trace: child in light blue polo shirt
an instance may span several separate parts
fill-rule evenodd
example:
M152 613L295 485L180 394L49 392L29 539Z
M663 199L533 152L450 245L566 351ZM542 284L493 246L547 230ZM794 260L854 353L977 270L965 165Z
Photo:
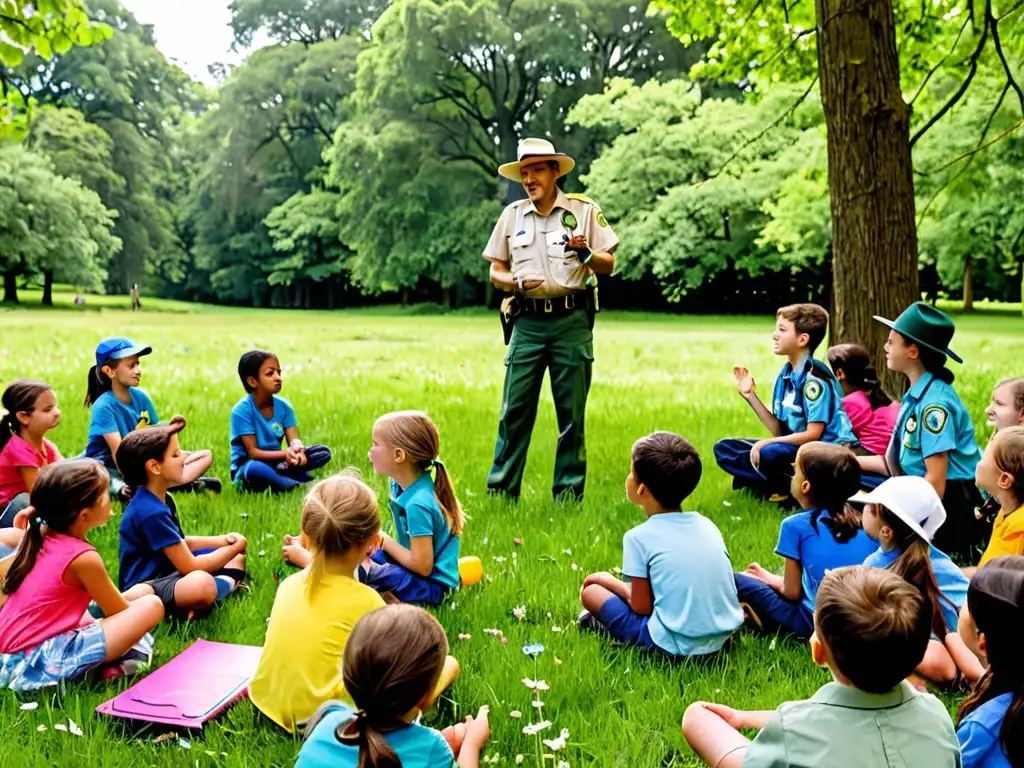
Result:
M930 607L923 593L893 573L861 566L850 566L828 572L819 587L815 615L815 632L809 645L814 663L830 669L834 680L821 688L808 700L784 703L775 711L743 711L719 704L697 702L688 706L682 722L683 736L703 761L714 768L770 768L789 766L832 768L924 768L961 768L961 756L950 718L942 702L930 694L918 691L905 680L922 660L930 635ZM740 730L753 729L760 731L752 742Z
M232 408L230 421L231 479L237 490L248 492L284 492L314 480L310 472L327 464L331 458L331 449L322 445L304 446L300 438L295 412L289 402L278 396L282 386L282 370L278 359L273 353L262 350L252 350L241 356L238 366L238 374L247 395ZM281 448L285 440L288 447Z
M842 406L843 392L831 368L813 357L814 352L824 338L828 322L828 312L816 304L796 304L778 309L773 344L774 353L788 358L776 381L770 411L757 395L754 379L746 368L734 368L737 389L773 437L761 439L727 438L716 443L714 451L717 464L734 478L733 489L749 488L784 499L789 489L793 462L800 445L817 440L855 448L859 445L851 424Z
M364 565L359 576L362 581L382 593L391 593L398 601L433 606L440 604L448 592L460 586L459 562L460 539L465 523L465 517L446 468L439 458L439 433L436 426L426 414L415 410L387 414L378 419L372 430L372 446L369 457L375 471L390 478L390 508L394 517L395 536L382 535L382 546Z
M721 650L734 630L742 624L743 615L738 602L732 568L723 538L713 522L696 512L681 512L681 504L693 492L700 480L702 468L697 450L681 436L659 431L634 443L631 470L626 483L627 498L645 511L649 519L626 533L623 540L623 575L631 580L626 583L605 572L586 577L580 594L585 610L579 619L581 628L605 631L618 640L675 657L705 656Z
M797 454L791 492L804 511L785 519L781 525L776 554L785 559L784 575L779 577L753 562L744 573L735 574L739 599L755 624L768 631L781 630L803 638L812 635L815 598L819 584L828 570L850 565L859 565L875 551L877 544L863 531L858 514L847 505L847 499L858 491L861 472L855 455L849 448L815 441L802 446Z

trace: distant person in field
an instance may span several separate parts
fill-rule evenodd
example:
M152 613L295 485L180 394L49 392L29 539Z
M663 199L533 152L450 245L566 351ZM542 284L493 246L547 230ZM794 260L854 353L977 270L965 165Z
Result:
M30 379L20 379L12 382L4 391L0 402L5 413L0 422L0 529L13 527L15 515L29 505L30 493L40 469L61 460L62 456L56 446L44 436L60 424L61 414L54 391L46 382Z
M645 512L646 520L623 535L623 573L628 583L606 572L587 576L580 593L584 610L579 619L579 627L610 635L615 640L672 657L706 657L722 650L732 634L743 622L729 555L719 529L711 520L697 512L685 512L682 506L698 485L703 470L697 450L681 436L660 431L639 440L633 446L630 471L625 486L627 499Z
M864 450L876 455L884 455L891 439L900 407L884 393L867 350L858 344L841 344L828 348L827 355L829 364L839 381L844 394L842 401L843 408L850 420L854 432Z
M592 329L597 308L597 276L613 273L618 240L597 204L585 197L563 193L556 182L574 169L574 159L556 151L548 140L528 138L518 144L518 161L500 166L499 175L522 184L528 197L504 208L482 256L490 262L490 280L498 290L511 295L501 306L508 348L505 358L506 369L494 459L487 481L489 492L518 500L545 371L549 372L559 431L552 491L554 498L583 499L586 473L584 422L594 356Z
M130 501L133 488L125 483L113 459L122 440L133 431L159 422L156 406L145 391L139 389L142 373L140 359L152 353L152 348L124 338L110 338L100 342L95 351L95 364L87 373L87 391L84 403L91 411L85 456L101 462L110 472L110 492L124 504ZM217 478L203 476L212 464L212 454L208 449L187 454L183 485L175 490L221 492L221 482Z
M885 456L860 456L864 485L876 485L889 476L910 475L926 478L939 496L948 516L935 538L935 546L967 563L973 563L990 536L991 526L974 513L982 504L982 497L975 484L975 470L981 455L971 418L952 385L955 374L945 366L948 357L962 364L962 359L949 348L955 330L953 320L940 310L918 301L893 321L878 317L874 319L891 328L885 348L888 369L907 376L910 388L903 398L890 449Z
M132 308L133 312L141 309L141 305L138 288L137 284L133 284L130 291Z
M851 566L827 572L819 588L810 651L815 664L828 668L834 678L807 700L784 703L773 711L746 711L715 703L695 702L687 708L681 726L688 744L710 768L908 768L961 768L960 748L945 705L931 694L917 691L906 679L923 658L930 634L931 605L921 592L894 574L879 569ZM752 741L740 732L747 729L760 731Z
M842 406L843 392L834 374L826 365L814 358L814 352L825 337L829 314L819 305L806 303L782 307L777 312L776 325L772 338L774 354L788 358L776 380L769 409L757 394L754 378L746 367L736 367L733 371L737 390L772 436L760 439L725 438L714 445L714 454L719 467L733 477L733 489L749 488L769 496L775 501L787 500L797 451L803 444L819 441L857 448L859 444L849 419Z
M331 450L325 445L304 445L300 437L295 410L288 401L278 395L282 388L282 368L277 356L265 350L254 350L244 353L238 362L238 375L247 394L232 409L230 420L231 480L238 491L259 493L265 491L286 492L314 480L311 472L328 464L331 458Z

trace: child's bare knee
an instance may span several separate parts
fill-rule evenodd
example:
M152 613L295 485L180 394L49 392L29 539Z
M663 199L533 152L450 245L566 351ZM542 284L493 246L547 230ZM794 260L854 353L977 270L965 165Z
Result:
M151 627L155 626L160 623L164 617L165 613L164 605L160 598L153 594L142 596L132 602L132 606L138 606L143 613Z
M601 586L592 584L584 588L581 593L581 600L583 604L591 613L595 613L600 609L607 594L606 590Z
M211 574L200 571L194 571L183 578L176 589L176 601L184 606L201 608L209 606L216 602L217 594L216 582ZM178 596L178 587L182 592L181 597Z
M689 742L697 725L697 721L707 712L703 702L693 702L685 710L681 725L682 732L684 736Z

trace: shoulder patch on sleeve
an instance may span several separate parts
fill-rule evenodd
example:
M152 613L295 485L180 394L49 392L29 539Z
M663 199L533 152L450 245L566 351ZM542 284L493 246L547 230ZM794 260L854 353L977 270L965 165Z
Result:
M941 405L933 404L925 408L922 414L922 421L926 430L933 434L939 434L944 430L949 418L949 413L947 409Z
M805 383L803 389L804 396L808 401L815 402L820 399L824 392L824 386L820 381L810 376Z
M584 194L580 193L565 193L567 198L572 199L579 200L594 206L599 207L593 200Z
M596 219L599 225L603 228L607 228L608 224L607 220L603 213L599 210L596 215Z

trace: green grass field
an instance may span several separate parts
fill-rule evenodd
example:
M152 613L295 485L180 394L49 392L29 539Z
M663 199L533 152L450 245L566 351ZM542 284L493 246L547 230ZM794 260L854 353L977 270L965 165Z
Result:
M484 757L510 766L521 753L527 766L583 765L675 766L696 764L678 729L683 709L692 700L709 699L748 708L773 708L785 700L807 696L828 679L801 644L740 633L729 655L710 667L664 664L576 631L579 586L586 573L621 566L621 536L644 517L623 498L631 442L656 428L677 431L693 441L704 458L705 478L685 507L702 511L721 527L738 570L753 559L777 569L782 563L772 554L781 513L733 492L713 461L711 446L720 436L758 434L759 424L733 391L731 366L748 364L766 397L781 362L770 353L771 318L604 315L598 323L594 382L588 412L589 479L583 507L555 507L549 496L556 430L550 396L544 392L521 504L511 508L485 496L485 479L493 449L503 367L498 318L478 313L433 316L375 311L343 313L213 310L148 302L147 311L136 315L111 307L0 312L0 384L21 376L40 377L55 385L64 421L50 436L68 456L83 450L89 415L81 400L95 343L104 336L125 335L154 346L154 354L143 361L143 383L165 419L178 412L190 419L183 446L214 449L216 475L228 477L228 420L231 407L243 394L234 369L241 352L258 345L276 351L286 371L283 395L295 405L305 440L328 443L335 451L331 471L354 465L367 473L371 423L382 412L404 408L425 409L440 426L443 456L469 515L461 552L482 557L487 580L456 595L438 611L463 675L426 721L443 726L489 703L493 736ZM92 713L95 707L128 685L78 685L39 697L37 710L21 711L22 697L0 693L1 766L292 766L299 746L267 725L247 701L189 737L189 750L173 740L155 745L160 729L136 733ZM239 529L250 541L251 594L235 594L207 621L158 627L157 662L162 664L197 638L261 645L282 564L279 545L284 533L297 533L302 496L240 498L228 487L222 496L177 499L186 532L207 535ZM1018 361L1024 358L1024 320L992 314L960 318L954 346L969 363L958 376L958 388L984 437L982 410L998 377L1021 372ZM521 678L534 676L533 664L520 649L531 641L545 644L537 672L552 688L544 697L543 718L554 722L547 739L568 727L571 743L553 762L543 758L539 739L521 733L534 711ZM116 574L117 516L92 539ZM70 719L82 727L81 738L53 728ZM504 646L483 629L500 628L511 641ZM511 615L518 604L528 609L522 622ZM385 494L384 479L369 477L377 492Z

